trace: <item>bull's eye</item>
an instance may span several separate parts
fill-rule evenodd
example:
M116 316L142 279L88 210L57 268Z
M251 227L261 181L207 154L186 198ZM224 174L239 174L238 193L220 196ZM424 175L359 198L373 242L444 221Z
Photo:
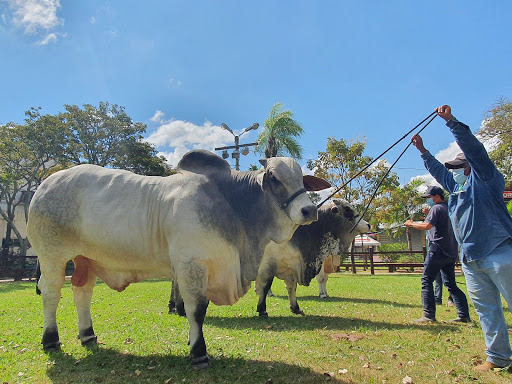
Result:
M345 207L344 210L344 217L348 220L353 220L355 215L354 216L354 212L349 207Z

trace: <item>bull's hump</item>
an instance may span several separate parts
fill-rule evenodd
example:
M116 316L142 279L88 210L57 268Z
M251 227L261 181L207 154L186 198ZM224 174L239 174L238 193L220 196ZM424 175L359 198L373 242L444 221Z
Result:
M178 164L177 169L179 171L183 170L200 174L225 173L229 174L231 172L229 164L219 156L211 152L204 150L193 150L185 154Z

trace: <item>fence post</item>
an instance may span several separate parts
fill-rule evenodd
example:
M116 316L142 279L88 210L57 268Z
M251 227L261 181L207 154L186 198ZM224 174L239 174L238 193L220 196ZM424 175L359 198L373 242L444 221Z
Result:
M375 274L374 265L374 248L372 245L370 248L369 246L369 251L370 265L371 275L373 275Z
M353 240L351 249L350 258L351 256L352 273L355 274L356 274L355 259L354 255L355 249L355 240Z
M427 254L427 250L426 246L422 246L423 256L423 260L425 261Z

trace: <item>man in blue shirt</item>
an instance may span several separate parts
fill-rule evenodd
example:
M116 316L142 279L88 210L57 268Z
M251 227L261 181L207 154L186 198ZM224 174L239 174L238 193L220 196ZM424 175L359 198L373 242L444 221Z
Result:
M444 192L439 186L431 186L422 197L427 198L427 203L431 208L424 222L416 223L411 220L407 220L404 224L407 226L422 230L428 230L427 234L429 247L429 251L425 260L422 281L422 290L423 316L415 321L421 323L435 322L436 307L433 283L440 271L442 278L452 297L457 309L458 317L451 322L470 322L469 311L466 295L457 287L455 277L455 266L458 256L458 249L457 242L454 236L448 212L448 206L444 199Z
M445 120L462 152L454 160L446 162L444 166L425 149L422 138L418 135L412 136L412 142L420 152L427 170L450 194L448 205L450 217L455 235L460 246L462 267L465 274L468 292L480 320L486 343L487 361L474 369L483 371L510 366L512 352L500 294L506 299L510 310L512 306L512 220L506 208L503 197L505 183L504 178L490 159L483 145L471 132L468 126L454 118L448 105L443 105L435 110Z

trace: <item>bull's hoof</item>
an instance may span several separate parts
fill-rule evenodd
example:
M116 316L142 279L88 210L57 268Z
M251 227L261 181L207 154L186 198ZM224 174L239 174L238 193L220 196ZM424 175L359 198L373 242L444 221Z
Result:
M58 331L56 330L46 330L43 334L42 340L43 350L45 351L60 350L61 344L59 338Z
M259 317L262 318L268 318L268 313L265 311L261 312L259 312Z
M209 359L208 355L207 355L200 357L196 358L192 358L192 361L191 361L193 369L207 369L209 366Z
M43 349L45 352L58 351L61 349L61 345L60 341L56 341L58 342L54 342L43 344Z
M305 315L303 311L298 307L296 308L292 308L291 306L291 312L295 314L304 316Z
M327 294L320 294L319 297L322 298L329 298L329 295Z
M97 345L97 336L94 335L83 339L81 339L81 342L82 346L89 348L93 347Z

